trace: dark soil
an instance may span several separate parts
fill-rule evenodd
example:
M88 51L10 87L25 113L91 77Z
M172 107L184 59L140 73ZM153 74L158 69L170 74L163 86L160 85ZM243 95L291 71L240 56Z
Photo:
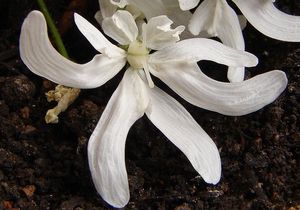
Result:
M288 87L275 102L254 113L239 117L230 117L194 107L177 97L215 142L220 150L223 168L221 182L215 186L206 184L198 175L183 154L171 143L145 118L138 120L131 129L127 138L126 153L126 161L129 178L131 197L129 204L125 209L172 209L176 210L207 209L300 209L300 197L299 148L300 134L299 130L300 60L300 44L281 42L265 37L249 25L244 32L248 50L259 57L261 63L256 67L247 70L248 77L275 69L285 70L289 80ZM13 210L76 210L109 209L97 194L92 183L87 162L86 145L92 131L111 95L120 80L122 73L102 87L92 90L85 90L71 107L61 115L59 124L46 124L43 119L47 110L56 104L46 102L44 92L54 87L53 83L46 81L30 72L20 59L18 53L18 37L22 21L31 10L37 8L35 1L23 0L0 0L0 209ZM74 26L72 19L72 11L78 12L96 25L93 16L98 7L97 1L69 1L47 1L50 11L59 24L68 50L72 58L81 64L89 59L96 53ZM300 6L297 0L278 1L278 7L288 13L300 15ZM166 91L175 96L168 88L162 86ZM219 74L220 70L212 74Z

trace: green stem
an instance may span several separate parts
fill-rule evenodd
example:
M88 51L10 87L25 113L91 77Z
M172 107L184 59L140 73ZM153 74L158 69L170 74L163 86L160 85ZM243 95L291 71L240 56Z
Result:
M67 58L69 57L64 45L62 41L61 37L49 12L48 11L46 4L45 4L44 0L37 0L37 2L41 10L45 17L50 31L56 44L58 50L61 54L62 55Z

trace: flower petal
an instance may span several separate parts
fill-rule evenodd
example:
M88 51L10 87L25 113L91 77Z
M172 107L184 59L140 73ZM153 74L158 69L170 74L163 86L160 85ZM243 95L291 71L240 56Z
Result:
M140 9L148 20L153 17L155 17L161 15L166 15L166 9L163 3L163 0L150 0L152 1L146 0L128 0L128 3L133 5Z
M103 55L96 55L89 63L83 64L77 64L65 58L56 51L51 44L48 37L46 21L42 13L38 11L32 11L24 21L21 31L20 40L20 55L22 60L31 71L54 82L67 86L79 88L94 88L102 85L110 79L122 69L126 62L126 58L119 58L117 59L109 58Z
M234 10L229 6L225 0L206 0L201 3L194 13L192 19L190 20L189 27L190 31L195 35L197 35L201 32L206 32L211 36L215 36L219 37L223 44L232 48L244 51L245 50L245 46L242 32L238 17ZM244 78L244 67L229 67L228 72L228 77L229 81L234 82L241 82Z
M113 16L105 18L102 22L102 27L105 33L112 38L122 45L127 45L134 41L137 38L138 34L138 30L137 26L133 17L128 11L122 10L117 10L114 14Z
M156 50L159 50L171 45L180 40L179 35L184 31L185 27L183 26L179 26L175 29L171 29L171 24L174 22L167 17L168 16L162 15L160 16L154 17L149 20L147 24L145 23L142 28L143 34L143 42L148 48Z
M118 6L111 3L111 0L98 0L100 9L99 14L99 16L101 16L102 21L98 23L101 25L102 23L103 18L110 17L114 14L118 7Z
M248 67L255 66L258 62L257 58L253 55L249 53L242 51L233 49L213 40L202 38L194 38L192 39L183 40L163 49L156 52L150 55L149 62L152 63L180 62L190 62L188 63L196 62L202 60L209 60L230 66L244 66Z
M195 8L198 4L200 0L178 0L180 7L182 10L189 10Z
M194 38L194 35L191 34L189 30L187 30L188 26L188 24L192 16L192 14L189 10L187 11L182 11L179 7L175 7L173 8L167 7L167 16L173 21L173 25L174 27L179 26L184 26L185 28L185 29L180 35L181 40L190 38Z
M276 70L259 75L245 81L237 83L226 83L213 80L202 73L197 64L177 63L172 64L161 64L156 66L152 66L151 73L158 77L180 96L192 104L205 109L221 113L226 115L237 116L244 115L258 110L274 101L283 91L286 87L287 83L287 79L284 72Z
M81 32L88 40L96 50L105 55L111 57L124 57L125 55L125 51L118 47L114 45L109 41L108 41L102 33L85 19L83 17L76 13L74 13L74 19L76 24L78 28Z
M149 92L150 98L150 103L146 113L147 116L158 129L185 154L195 169L203 178L208 183L215 184L219 182L221 174L221 163L219 153L217 147L205 131L201 128L184 107L173 98L155 86Z
M110 0L111 4L118 6L120 8L124 8L127 4L128 6L128 0Z
M88 159L93 181L98 192L106 202L115 207L119 208L124 206L128 203L129 197L129 191L127 175L125 163L125 143L128 132L133 123L138 119L143 116L145 110L148 105L148 93L145 85L139 76L136 71L130 69L125 72L123 79L109 101L94 131L90 138L88 145Z
M269 0L232 0L239 8L250 23L258 30L262 33L272 38L284 41L296 42L300 42L300 16L295 16L284 13L279 10L273 5L273 1Z

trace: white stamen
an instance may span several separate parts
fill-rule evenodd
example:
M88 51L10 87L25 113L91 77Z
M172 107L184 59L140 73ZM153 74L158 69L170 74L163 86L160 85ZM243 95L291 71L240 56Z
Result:
M149 87L152 88L154 87L154 84L150 74L150 72L148 64L146 60L143 61L143 66L146 77L146 78L148 82Z

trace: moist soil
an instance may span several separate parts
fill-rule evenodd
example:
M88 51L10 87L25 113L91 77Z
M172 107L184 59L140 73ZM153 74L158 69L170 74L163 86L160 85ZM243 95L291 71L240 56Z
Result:
M181 210L204 209L300 209L299 168L299 145L300 135L299 131L300 57L300 44L283 42L271 39L261 34L249 24L244 31L247 50L255 54L260 60L259 66L246 70L247 78L275 69L281 69L285 71L289 80L288 87L275 102L254 113L238 117L230 117L192 106L181 99L158 80L154 82L182 103L213 140L219 149L222 161L222 179L217 185L206 184L196 172L183 154L145 117L137 121L130 130L126 144L126 161L131 195L130 202L124 209L162 210L167 209ZM96 89L82 91L77 100L60 117L58 124L45 124L44 117L46 111L56 103L48 103L45 97L45 92L54 88L55 84L37 76L30 72L20 59L18 49L18 38L22 21L31 10L38 8L35 1L23 0L1 0L0 9L0 210L86 210L110 208L97 193L92 182L87 161L86 147L89 138L109 99L123 75L123 71L105 85ZM93 16L98 8L97 1L78 0L70 1L47 1L49 9L57 23L70 56L76 62L83 63L91 59L96 52L74 26L72 14L75 10L97 26ZM300 15L300 6L297 0L277 1L277 7L286 13ZM224 67L201 62L205 73L219 80L224 80L225 75Z

